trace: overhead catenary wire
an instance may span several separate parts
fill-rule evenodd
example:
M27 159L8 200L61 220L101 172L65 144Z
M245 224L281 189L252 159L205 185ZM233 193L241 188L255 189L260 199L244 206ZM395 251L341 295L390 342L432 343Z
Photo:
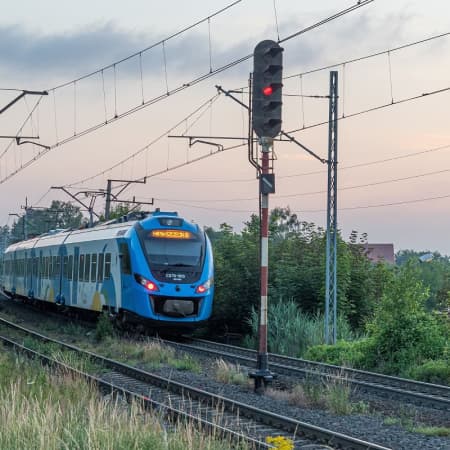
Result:
M341 66L345 64L349 65L349 64L361 61L383 55L390 53L391 54L398 51L435 40L450 36L450 32L445 32L408 43L389 49L373 53L352 59L346 60L320 67L298 73L293 74L283 77L284 80L300 76L301 75L303 76L326 70L327 70Z
M448 169L443 169L435 171L422 173L403 177L400 177L377 181L356 185L345 186L338 189L338 191L352 190L357 189L393 183L406 181L435 175L439 175L450 172L450 168ZM252 201L257 200L258 197L243 198L220 199L198 200L192 199L188 200L197 203L220 202L229 202ZM278 194L273 195L276 198L295 198L305 196L321 194L327 193L327 190L319 190L315 191L311 191L299 193L282 195ZM172 201L174 199L158 198L158 200Z
M219 95L220 94L216 94L202 103L190 113L166 131L158 136L143 147L133 153L129 156L106 169L98 173L66 185L64 187L70 187L90 181L109 172L133 158L147 150L152 146L195 115L204 109L211 107L214 102L218 99Z
M450 193L438 196L426 197L408 200L403 200L392 202L381 203L370 205L361 205L345 207L340 207L339 211L348 211L366 209L372 209L395 206L403 206L418 203L446 199L450 198ZM237 213L256 213L256 209L243 209L241 210L235 209L208 207L182 202L170 200L166 200L167 203L193 208L207 210ZM322 213L326 212L326 209L311 209L295 208L302 213Z
M236 0L219 10L172 34L156 42L137 52L131 54L123 58L101 68L92 72L91 72L72 80L63 83L46 90L50 91L66 87L74 82L77 82L98 74L117 65L127 61L160 45L192 29L231 8L243 0Z
M251 58L254 54L250 54L213 70L175 88L131 108L121 113L115 112L114 117L92 126L80 131L75 135L69 136L58 141L58 136L55 143L42 150L33 158L22 164L16 169L0 180L0 184L5 182L52 150L67 143L93 132L109 124L135 113L140 110L199 83L215 75L231 68ZM374 0L359 1L357 4L342 10L337 13L291 35L283 39L279 42L283 42L298 36L308 31L318 27L374 1ZM89 74L60 85L48 90L49 92L69 85L75 81L79 81L95 74L102 73L102 79L104 70L111 68L115 69L116 65L138 55L143 51L139 51L130 56ZM208 17L197 23L183 30L148 47L144 51L154 47L163 43L187 30L208 19ZM230 7L242 0L239 0L227 7ZM117 107L115 93L115 106ZM214 16L210 14L210 18ZM222 11L228 8L223 8ZM215 15L220 13L218 11Z
M443 88L434 90L417 95L393 101L369 108L352 113L348 114L344 117L342 116L337 118L338 121L354 117L365 114L371 112L377 111L395 105L401 104L431 96L438 94L445 93L450 91L450 86ZM288 133L290 134L298 132L305 130L314 128L328 124L328 120L324 121L318 122L309 125L305 125L300 128L289 130Z
M450 149L450 144L441 146L419 151L377 160L358 163L346 166L339 166L339 171L362 167L408 158L443 150ZM159 178L157 180L173 182L205 183L244 182L253 182L255 178L235 179L181 179ZM307 176L327 173L327 168L318 170L287 175L281 175L276 178L290 178Z
M32 117L32 115L34 112L38 107L43 97L39 97L36 101L36 103L27 116L24 121L15 134L16 137L19 137L19 135L22 131L28 122ZM4 156L15 142L16 142L15 139L11 139L5 149L0 155L0 159L4 157Z

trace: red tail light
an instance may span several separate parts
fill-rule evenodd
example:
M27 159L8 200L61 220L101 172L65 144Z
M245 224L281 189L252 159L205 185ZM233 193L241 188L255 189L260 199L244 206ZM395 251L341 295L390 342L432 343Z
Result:
M145 285L146 288L151 291L158 291L158 288L155 283L154 283L150 281L148 281Z
M209 280L204 283L198 286L197 287L195 290L196 293L202 294L206 292L206 291L210 289L212 282L211 284L211 280Z
M142 275L135 274L135 277L136 281L150 291L153 292L159 291L157 284L141 276Z

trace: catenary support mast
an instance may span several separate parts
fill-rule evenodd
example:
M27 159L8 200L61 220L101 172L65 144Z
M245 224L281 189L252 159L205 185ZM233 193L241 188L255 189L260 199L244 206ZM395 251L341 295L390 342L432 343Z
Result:
M327 221L326 244L326 281L325 316L325 344L335 343L337 339L337 173L338 111L338 71L330 71L329 124L328 157L328 178L327 201Z

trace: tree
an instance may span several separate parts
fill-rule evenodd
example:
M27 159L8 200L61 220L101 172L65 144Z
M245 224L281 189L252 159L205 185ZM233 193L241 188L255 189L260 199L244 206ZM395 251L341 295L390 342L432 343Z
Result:
M409 262L398 269L395 275L388 282L380 303L377 307L375 315L368 327L371 344L371 350L373 365L378 366L388 372L398 373L411 366L418 365L428 359L442 357L446 343L444 331L441 324L434 315L426 311L424 305L429 295L428 290L420 279L420 274L417 269L417 265Z
M53 200L49 208L35 209L31 208L27 209L24 215L19 218L12 227L12 240L16 242L24 239L25 235L28 237L36 236L47 232L52 229L60 228L67 229L80 227L83 217L79 207L75 206L70 203L57 200Z

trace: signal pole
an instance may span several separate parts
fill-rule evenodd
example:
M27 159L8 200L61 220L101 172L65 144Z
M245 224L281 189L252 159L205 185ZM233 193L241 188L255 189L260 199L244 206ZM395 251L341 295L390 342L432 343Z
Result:
M257 44L254 51L254 69L253 74L251 120L253 130L259 138L261 146L261 166L257 165L260 175L261 221L260 258L261 262L260 273L260 308L258 334L258 345L257 366L255 371L248 375L255 380L255 392L260 395L264 393L266 385L273 380L274 374L269 370L267 337L268 329L268 274L269 252L269 193L275 193L275 177L271 167L273 138L281 132L282 92L282 54L283 50L276 41L266 40Z

